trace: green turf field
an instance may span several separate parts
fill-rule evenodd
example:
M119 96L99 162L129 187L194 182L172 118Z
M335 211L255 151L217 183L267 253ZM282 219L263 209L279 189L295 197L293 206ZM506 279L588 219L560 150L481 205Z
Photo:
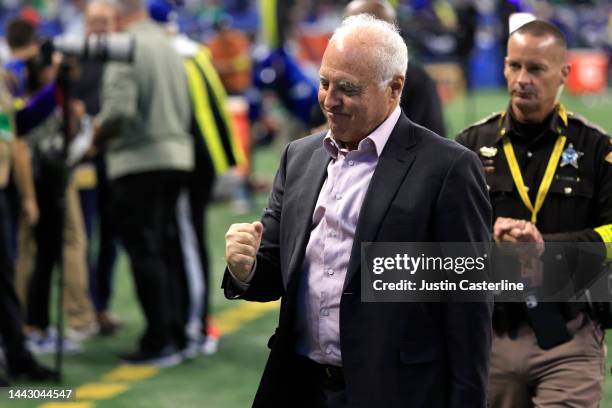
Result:
M255 313L251 311L242 312L243 321L237 323L234 315L226 311L240 306L242 302L230 302L223 299L219 286L223 269L224 233L230 223L257 220L266 198L262 195L256 198L256 210L244 216L235 217L225 203L212 206L209 216L209 236L214 279L212 283L214 310L220 325L234 322L233 332L223 337L217 354L210 357L200 357L196 360L143 379L102 378L117 367L116 354L133 349L142 325L142 318L134 294L131 277L125 257L121 257L116 275L113 309L128 325L116 337L95 339L88 342L84 353L66 358L64 387L74 389L82 385L80 396L68 405L46 405L50 407L189 407L222 408L250 406L267 354L266 341L275 326L276 312ZM507 99L502 91L480 93L467 99L458 100L446 106L446 118L450 135L454 135L465 126L483 116L506 107ZM563 98L568 110L578 112L612 132L612 93L601 96L585 98ZM258 177L272 178L278 159L279 146L257 151L254 162L255 172ZM45 401L10 402L5 393L0 392L0 407L24 407L41 406ZM602 407L612 406L612 382L609 372L611 358L607 360L606 397Z

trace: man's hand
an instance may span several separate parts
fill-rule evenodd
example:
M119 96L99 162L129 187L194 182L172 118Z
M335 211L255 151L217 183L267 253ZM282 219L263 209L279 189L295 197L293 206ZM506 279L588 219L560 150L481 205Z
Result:
M226 244L226 261L229 269L235 277L241 281L245 282L253 268L260 245L263 231L263 227L262 222L258 222L248 223L232 224L227 232L225 236Z
M528 221L509 218L499 217L496 221L494 227L494 240L498 243L531 243L534 245L519 245L521 246L510 245L513 247L520 247L521 251L515 254L520 257L529 256L541 256L544 251L544 241L541 234L535 225Z

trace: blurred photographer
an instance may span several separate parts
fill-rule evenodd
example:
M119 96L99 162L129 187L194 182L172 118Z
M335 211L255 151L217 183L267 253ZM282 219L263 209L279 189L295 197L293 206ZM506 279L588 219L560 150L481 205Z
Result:
M86 239L76 190L68 181L64 150L63 122L60 106L64 95L55 83L59 61L54 58L52 45L47 42L39 46L35 28L25 29L28 23L21 20L14 20L7 26L7 39L14 57L13 61L22 61L21 65L14 64L13 74L18 80L13 88L14 94L21 97L21 109L16 114L16 125L18 137L26 141L32 153L32 161L40 218L39 223L33 228L25 223L20 223L16 283L21 299L27 306L27 331L31 349L37 352L54 352L56 344L56 334L54 330L47 330L49 325L49 300L51 276L54 267L60 263L63 250L65 278L64 292L65 298L64 306L69 318L69 334L74 334L74 340L81 340L97 331L92 308L88 295L85 261ZM71 105L73 120L69 127L70 134L76 134L78 123L84 111L81 104L76 102ZM68 351L76 351L80 348L73 342L68 341L63 344Z
M143 0L123 0L118 3L119 29L132 35L136 44L133 63L110 62L105 68L102 91L102 111L97 117L95 141L105 143L109 177L113 187L113 214L118 224L118 234L129 256L137 292L146 320L146 328L136 351L122 356L124 362L136 364L143 363L167 366L179 364L182 360L181 351L186 345L184 310L187 301L186 286L176 215L178 193L186 186L189 174L194 168L193 142L190 133L190 100L186 76L182 61L163 29L151 22Z

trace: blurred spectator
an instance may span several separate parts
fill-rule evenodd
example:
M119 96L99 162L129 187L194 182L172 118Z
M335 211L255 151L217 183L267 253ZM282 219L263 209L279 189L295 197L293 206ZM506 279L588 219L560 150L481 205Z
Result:
M86 242L82 218L79 210L77 193L73 185L67 181L67 170L62 158L64 138L61 132L62 124L59 110L55 108L54 96L56 68L52 63L49 47L39 47L36 38L35 29L28 30L24 28L28 23L22 20L14 20L7 28L7 42L18 46L11 48L15 61L23 61L23 71L15 71L15 78L22 72L26 82L18 87L15 94L24 96L24 104L45 99L40 95L50 95L51 106L45 114L36 114L31 118L39 124L28 123L20 128L20 120L17 121L18 136L24 137L31 149L40 219L34 229L25 222L20 222L16 280L17 291L26 307L29 339L33 350L50 353L56 349L55 332L49 329L49 301L51 278L54 267L60 264L62 253L64 258L64 307L68 317L69 333L74 340L80 341L94 334L97 330L88 294L85 258ZM64 343L67 350L75 351L79 349L78 344L68 341ZM26 59L16 59L16 55Z
M22 315L14 288L13 281L13 263L10 255L9 240L8 210L4 196L4 190L8 181L11 158L22 160L15 169L19 171L20 166L28 167L29 163L18 156L23 155L16 149L18 143L14 139L14 126L12 114L13 110L12 101L4 82L6 78L4 70L0 70L0 316L0 340L7 364L7 372L5 377L0 372L0 383L3 387L8 385L9 379L14 380L24 379L32 381L47 381L55 378L55 373L37 363L27 348L23 331ZM23 181L29 185L29 193L21 189L22 195L33 194L31 174L27 174ZM35 223L35 218L29 221Z
M106 161L103 154L98 154L92 159L95 166L96 182L96 191L82 192L81 197L86 227L89 237L89 259L92 259L94 252L98 255L95 261L90 262L89 269L91 297L96 310L97 320L102 335L112 335L122 325L121 321L109 311L109 303L112 291L113 273L117 251L117 246L115 238L115 229L111 215L111 204L110 185L106 171ZM80 75L78 80L75 84L75 96L84 101L87 115L94 117L100 112L100 94L101 80L104 66L103 62L92 60L81 60L80 65ZM107 33L116 31L116 11L112 0L94 0L88 4L85 16L87 34L98 33ZM93 221L97 215L98 251L93 251L91 235L93 231Z
M102 88L102 111L97 117L96 143L107 142L106 151L108 174L113 190L113 214L118 225L117 232L129 256L138 296L147 322L137 350L121 357L125 363L144 363L168 366L179 364L182 360L180 351L186 347L184 312L187 295L176 215L176 209L179 192L186 187L189 175L194 167L193 141L189 133L190 123L190 102L187 80L182 62L165 32L151 21L143 0L124 0L117 5L119 31L127 31L135 40L135 54L133 63L110 62L106 65Z
M217 350L218 334L212 325L210 317L210 285L209 262L206 240L206 208L212 197L212 189L217 176L223 175L231 168L244 162L243 158L236 141L227 107L227 96L220 78L215 70L207 48L179 33L170 18L173 8L168 2L158 0L149 4L149 11L153 19L165 25L167 31L171 37L176 50L183 58L188 80L192 109L191 132L194 144L195 170L190 174L187 190L181 192L178 200L177 215L190 299L187 315L186 333L188 338L188 347L184 355L194 357L198 351L211 355Z
M436 84L423 69L413 61L409 61L405 82L401 98L400 105L405 115L414 122L431 130L441 136L446 137L441 101L437 92ZM394 8L387 1L373 0L356 0L349 3L345 9L345 16L349 16L364 13L370 14L389 23L396 24L397 18Z
M250 42L248 37L244 32L229 28L230 21L227 15L215 23L216 34L208 43L213 63L227 92L230 94L242 95L251 85L251 69Z
M468 71L469 62L475 42L476 32L478 25L478 12L473 3L473 0L457 0L454 5L454 10L456 17L457 23L453 28L453 32L456 42L455 56L456 54L462 67L465 78L469 78L469 69Z
M4 65L7 71L7 78L9 89L12 95L17 97L21 97L25 95L27 84L26 65L28 60L38 55L39 51L39 44L35 26L23 19L17 18L8 22L5 31L6 39L11 53L10 58Z
M85 32L84 19L85 11L87 4L87 0L66 0L60 9L59 17L63 27L64 27L64 34L75 36L83 36Z

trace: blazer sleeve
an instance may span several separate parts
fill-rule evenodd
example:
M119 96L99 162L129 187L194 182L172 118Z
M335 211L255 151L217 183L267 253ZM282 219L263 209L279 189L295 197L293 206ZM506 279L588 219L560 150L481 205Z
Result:
M263 302L278 300L284 293L282 278L280 258L280 233L281 219L288 155L290 145L286 146L282 154L280 164L273 182L273 187L269 197L267 206L264 210L261 220L264 228L261 244L257 256L256 265L252 279L246 290L238 287L226 267L222 285L226 298L231 299L240 299Z
M486 408L486 401L491 341L492 302L449 302L446 306L446 316L445 325L447 340L447 353L449 361L449 376L450 392L449 407L458 408L463 407ZM437 203L435 229L437 242L463 242L486 243L490 242L492 213L481 162L473 152L465 150L456 157L445 178Z

